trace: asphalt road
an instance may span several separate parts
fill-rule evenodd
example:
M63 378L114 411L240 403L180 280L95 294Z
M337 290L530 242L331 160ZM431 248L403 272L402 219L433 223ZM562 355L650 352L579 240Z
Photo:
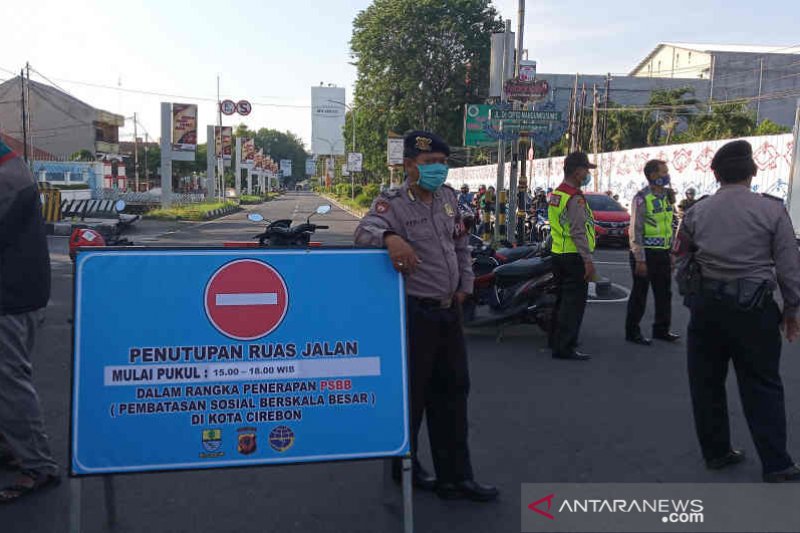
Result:
M582 349L595 356L589 363L552 360L541 332L531 327L511 328L499 344L493 330L468 333L472 386L470 401L471 449L477 480L497 484L503 492L499 501L488 504L442 501L428 493L415 494L416 531L511 532L520 531L520 484L524 482L759 482L760 468L744 420L733 379L729 384L733 442L746 450L750 460L735 469L714 473L704 470L693 431L685 365L685 344L657 344L646 349L623 342L625 303L589 304L582 332ZM385 505L381 461L353 462L230 470L120 476L115 478L119 522L116 532L346 532L402 531L398 501ZM46 326L41 333L35 355L35 378L56 457L62 465L67 462L72 286L72 270L66 254L66 238L52 238L53 292ZM261 228L241 213L207 224L143 223L132 238L144 244L173 245L218 244L226 240L247 240ZM66 484L0 509L0 532L67 532L70 493ZM784 347L783 374L787 397L791 451L800 459L800 347L793 345ZM256 209L266 217L301 219L324 201L310 194L289 194ZM101 478L84 479L83 530L87 532L106 531ZM325 244L349 244L357 221L336 207L321 220L332 228L317 235ZM603 249L597 252L600 273L627 287L631 286L626 249ZM676 296L673 307L675 332L685 333L688 315ZM646 333L652 320L652 303L642 325ZM126 281L109 279L109 297L113 297L114 285ZM430 465L426 443L421 452L423 462ZM10 481L10 474L0 474L0 482ZM400 493L391 487L387 494L396 497Z

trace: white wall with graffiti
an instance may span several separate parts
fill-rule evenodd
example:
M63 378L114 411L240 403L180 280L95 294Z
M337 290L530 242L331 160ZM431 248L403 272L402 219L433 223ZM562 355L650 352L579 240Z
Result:
M716 192L717 186L710 164L715 151L730 140L704 142L654 147L598 154L596 159L595 184L587 188L599 191L610 190L619 195L622 203L627 205L638 190L646 184L643 168L648 159L661 159L668 163L673 186L680 199L687 188L694 187L699 196ZM745 138L753 146L754 158L759 170L752 183L753 190L785 198L788 190L793 144L791 133ZM563 156L529 161L526 173L530 187L556 187L563 178ZM497 175L497 164L450 169L448 183L456 188L466 183L473 192L481 185L496 185ZM506 164L505 188L509 183L510 164Z

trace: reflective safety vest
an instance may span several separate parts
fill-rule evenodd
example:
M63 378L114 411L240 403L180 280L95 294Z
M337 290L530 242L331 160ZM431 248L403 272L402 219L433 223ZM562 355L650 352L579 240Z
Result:
M646 210L645 217L643 247L653 249L670 249L672 244L674 211L666 197L659 198L651 192L645 196L645 204Z
M570 224L566 215L566 204L573 195L562 190L556 189L550 195L548 202L548 217L550 226L552 241L552 253L558 254L575 253L579 252L570 234ZM583 198L585 210L587 214L586 225L586 230L590 251L593 252L595 248L595 230L593 213Z

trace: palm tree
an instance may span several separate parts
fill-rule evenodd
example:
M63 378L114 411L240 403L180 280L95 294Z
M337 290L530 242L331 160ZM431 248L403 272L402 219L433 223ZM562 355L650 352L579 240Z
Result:
M647 140L649 145L657 145L663 131L666 135L663 144L669 144L677 128L683 119L688 125L698 110L699 101L694 98L686 98L687 95L694 95L694 89L689 87L653 91L648 105L655 108L655 121L650 127L647 134Z

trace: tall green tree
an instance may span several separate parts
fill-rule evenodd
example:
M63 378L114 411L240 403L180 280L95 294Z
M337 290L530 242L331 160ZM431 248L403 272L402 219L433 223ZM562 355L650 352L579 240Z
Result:
M286 184L291 187L295 182L305 180L305 162L309 155L306 151L303 141L299 136L289 131L283 132L274 129L262 128L256 132L248 129L246 125L241 124L234 129L234 137L251 138L255 140L256 150L262 149L264 154L269 156L278 163L282 159L290 159L292 163L292 175L286 179Z
M778 124L768 119L764 119L755 129L753 135L774 135L788 133L792 132L791 128Z
M502 21L489 0L375 0L372 5L358 14L353 24L351 52L357 71L355 94L357 148L365 153L364 164L366 172L374 176L386 174L386 139L389 131L401 133L413 128L423 128L437 132L453 145L460 145L463 137L463 104L483 100L488 94L491 33L503 30ZM352 123L349 116L345 126L345 137L350 140Z
M682 140L686 142L695 142L740 137L754 135L756 130L755 113L742 103L714 104L711 113L700 115L694 119Z

